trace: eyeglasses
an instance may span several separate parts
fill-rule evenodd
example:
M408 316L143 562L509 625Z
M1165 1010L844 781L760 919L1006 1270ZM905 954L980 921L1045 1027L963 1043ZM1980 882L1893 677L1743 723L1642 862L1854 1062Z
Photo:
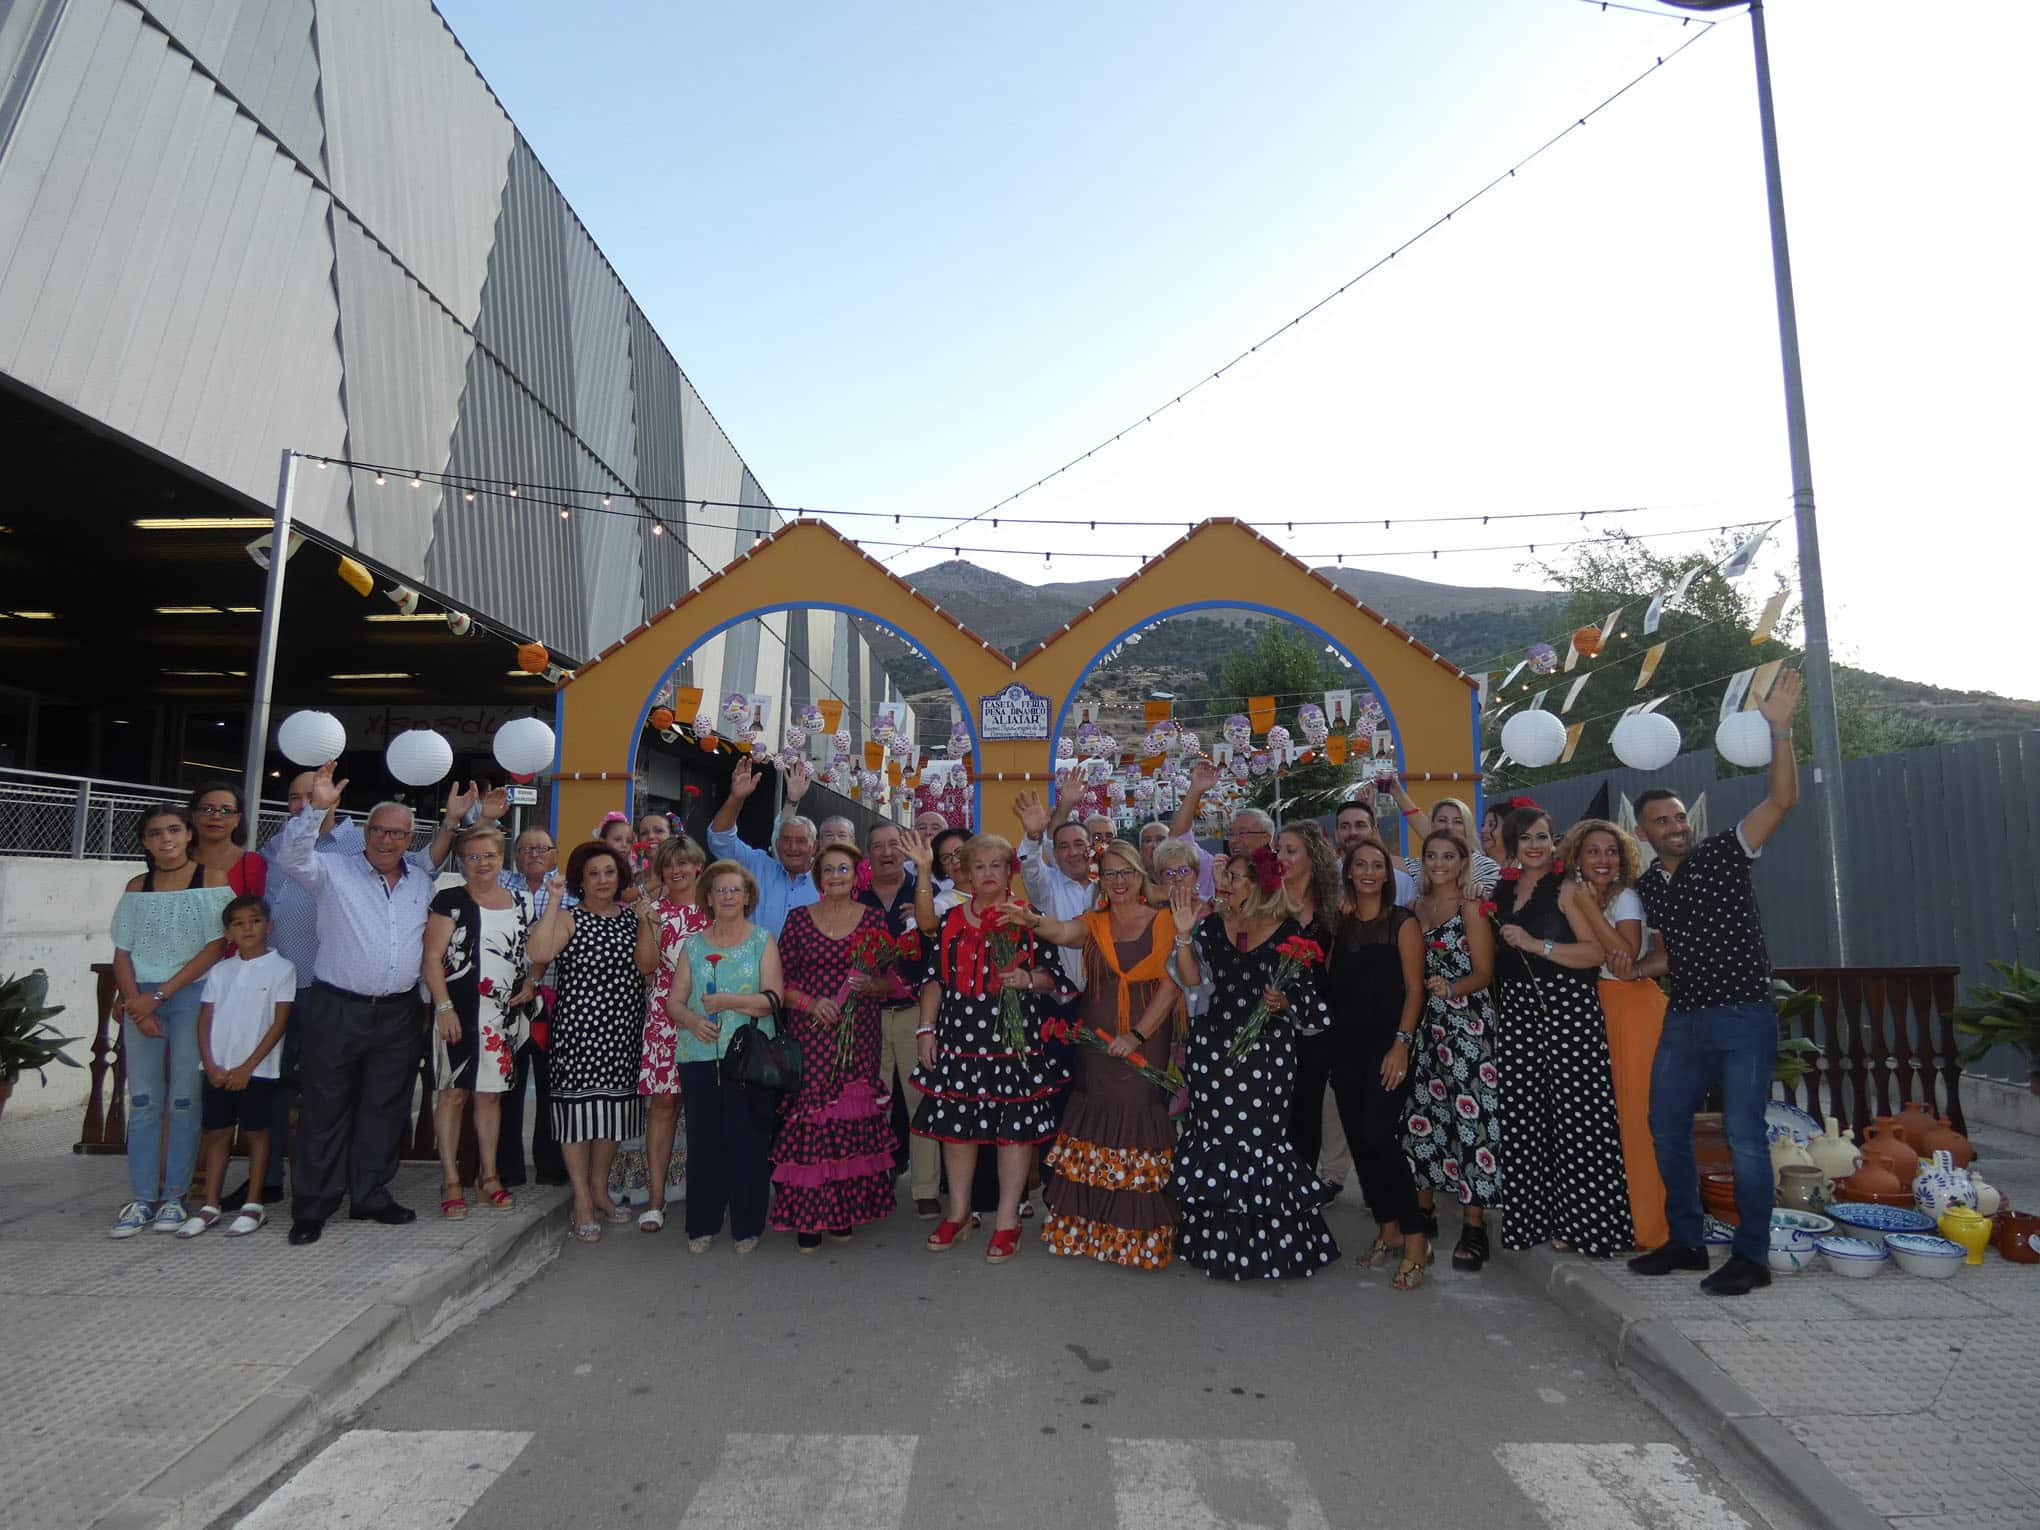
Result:
M466 864L474 865L501 861L500 853L494 852L478 852L465 854L462 858Z
M1195 874L1193 868L1186 866L1176 866L1165 869L1162 873L1164 880L1175 881L1190 878Z
M1255 837L1266 839L1273 837L1270 831L1248 828L1239 828L1232 831L1231 837L1237 839Z
M192 809L194 816L209 818L239 816L240 810L230 805L202 804Z
M825 877L846 876L854 876L856 868L838 862L826 864L821 868L820 875Z
M408 826L380 826L370 825L365 832L368 836L387 838L409 838L412 831Z
M1119 868L1101 872L1099 880L1108 882L1123 883L1131 881L1139 877L1140 873L1127 869Z

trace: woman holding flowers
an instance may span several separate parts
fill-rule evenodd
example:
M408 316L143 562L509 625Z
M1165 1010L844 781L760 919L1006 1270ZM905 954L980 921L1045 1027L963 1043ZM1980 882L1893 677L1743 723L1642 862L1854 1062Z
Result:
M1032 971L1038 957L1031 930L1009 926L1001 915L1011 877L1012 845L999 835L981 833L965 845L960 885L968 888L968 901L948 911L939 934L935 975L923 986L915 1084L924 1094L913 1121L914 1134L942 1141L949 1200L947 1214L927 1240L930 1251L945 1252L969 1233L971 1188L980 1145L996 1146L999 1198L986 1261L1003 1264L1018 1252L1020 1209L1035 1145L1055 1135L1052 1097L1063 1089L1066 1078L1042 1045Z
M1424 930L1426 1000L1413 1062L1415 1083L1404 1125L1404 1149L1416 1173L1421 1210L1431 1218L1435 1193L1441 1189L1459 1197L1463 1224L1451 1259L1455 1269L1477 1272L1490 1256L1485 1209L1501 1204L1500 1127L1500 1076L1495 1057L1497 1025L1491 988L1495 963L1495 939L1488 915L1496 908L1470 880L1477 874L1467 840L1455 830L1432 829L1421 844L1419 893L1413 909Z
M1227 911L1204 920L1191 936L1178 935L1172 942L1174 973L1188 995L1192 1020L1188 1046L1190 1106L1172 1165L1171 1189L1179 1212L1177 1252L1213 1277L1237 1280L1307 1276L1338 1258L1338 1248L1317 1208L1318 1178L1289 1141L1291 1097L1297 1067L1295 1036L1323 1030L1331 1018L1314 970L1322 961L1322 949L1305 940L1284 908L1282 868L1264 846L1249 856L1234 856L1227 868Z
M1182 997L1165 970L1177 934L1173 914L1147 905L1148 884L1137 847L1115 838L1096 853L1104 906L1069 921L1050 920L1038 912L1009 906L1009 913L1048 943L1081 949L1084 980L1078 1021L1070 1027L1075 1046L1071 1090L1054 1145L1044 1161L1056 1174L1043 1195L1049 1211L1041 1236L1050 1252L1157 1271L1171 1263L1176 1212L1165 1193L1176 1139L1168 1109L1175 1085L1166 1081L1168 1051L1182 1013ZM1185 903L1194 898L1194 879L1178 884ZM1043 1031L1059 1033L1065 1022L1051 1021Z
M1604 951L1559 903L1565 865L1557 854L1549 814L1535 806L1514 810L1503 823L1503 842L1508 859L1494 898L1503 950L1498 966L1501 1032L1498 1053L1504 1121L1502 1164L1508 1193L1503 1245L1522 1250L1544 1241L1600 1258L1635 1246L1607 1038L1596 985Z
M879 999L887 986L882 973L898 956L885 914L853 896L861 858L854 847L836 843L823 850L814 861L820 901L789 911L779 942L791 1025L803 1055L802 1083L782 1107L771 1152L774 1195L769 1224L795 1233L800 1253L814 1253L826 1232L833 1241L849 1241L854 1226L884 1219L893 1210L892 1170L894 1147L889 1125L890 1098L879 1091L878 1066L882 1035Z

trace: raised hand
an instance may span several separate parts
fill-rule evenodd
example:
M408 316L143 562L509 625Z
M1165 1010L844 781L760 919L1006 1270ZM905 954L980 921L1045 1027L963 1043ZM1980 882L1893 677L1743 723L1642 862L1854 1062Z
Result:
M1803 690L1803 678L1798 671L1786 670L1778 675L1771 689L1758 708L1773 730L1781 732L1789 729Z
M507 814L509 807L508 791L506 787L496 786L487 789L481 798L480 805L480 819L485 822L493 822L501 819Z
M1014 814L1020 819L1024 833L1031 839L1038 839L1046 833L1050 822L1050 813L1039 794L1030 789L1018 792L1013 803Z
M900 832L902 846L917 873L924 876L930 872L933 862L933 846L930 838L911 828L903 828Z
M790 807L798 803L806 794L813 782L813 764L804 757L795 762L787 771L786 782L786 803Z
M1211 790L1219 783L1219 773L1217 767L1208 758L1200 756L1192 765L1189 775L1190 779L1189 792L1194 795L1201 795Z
M1168 889L1169 905L1178 934L1188 934L1195 923L1195 888L1187 877L1170 883Z
M445 819L450 822L460 822L479 801L480 794L476 785L471 779L463 789L458 780L450 783L444 809Z
M336 761L329 760L316 769L310 787L308 800L313 807L323 814L337 808L348 782L344 779L336 783L333 778Z
M756 789L761 779L758 770L749 758L739 759L734 768L730 783L730 795L739 800L748 799Z

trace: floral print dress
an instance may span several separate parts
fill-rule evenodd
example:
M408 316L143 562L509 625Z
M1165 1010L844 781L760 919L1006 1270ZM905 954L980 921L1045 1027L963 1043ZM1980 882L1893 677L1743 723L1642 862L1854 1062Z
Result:
M678 1095L681 1091L676 1055L678 1029L665 1008L683 941L712 922L708 913L694 904L680 904L661 898L655 906L659 922L659 962L648 980L647 1009L638 1086L640 1095Z
M1413 1058L1414 1086L1404 1122L1404 1145L1420 1187L1449 1192L1466 1205L1487 1207L1501 1204L1500 1121L1500 1079L1495 1057L1496 1019L1491 989L1455 999L1427 997ZM1456 910L1443 924L1426 931L1426 977L1456 982L1471 975L1473 964L1463 913Z
M500 1093L509 1090L515 1069L515 1052L528 1036L527 1021L508 1015L508 1000L525 982L530 967L524 951L532 917L530 900L525 894L511 893L511 905L501 910L479 907L465 886L455 886L435 894L429 909L453 921L442 964L448 996L461 1029L460 1040L448 1044L432 1026L435 1088Z

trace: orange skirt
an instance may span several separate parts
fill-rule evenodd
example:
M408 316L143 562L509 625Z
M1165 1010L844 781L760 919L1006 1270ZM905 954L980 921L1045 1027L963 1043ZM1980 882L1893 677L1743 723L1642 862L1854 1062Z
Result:
M1603 978L1598 986L1607 1031L1611 1070L1638 1248L1657 1248L1669 1240L1664 1187L1658 1171L1649 1123L1650 1085L1653 1064L1667 1008L1666 998L1656 983L1646 980L1614 981Z

